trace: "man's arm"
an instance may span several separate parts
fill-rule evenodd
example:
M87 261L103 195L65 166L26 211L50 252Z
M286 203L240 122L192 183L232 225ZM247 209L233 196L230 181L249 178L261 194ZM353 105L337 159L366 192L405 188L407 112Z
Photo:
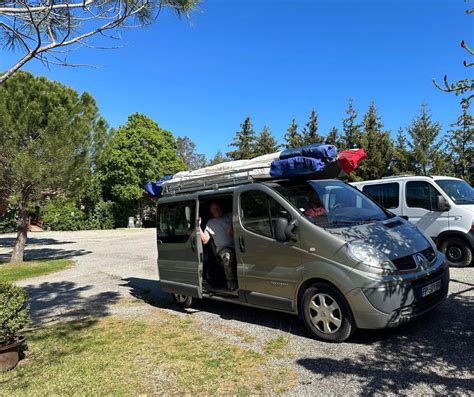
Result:
M210 237L209 233L205 230L203 231L201 228L200 233L200 237L203 244L207 244L209 242L210 238ZM199 218L199 228L201 225L201 218Z

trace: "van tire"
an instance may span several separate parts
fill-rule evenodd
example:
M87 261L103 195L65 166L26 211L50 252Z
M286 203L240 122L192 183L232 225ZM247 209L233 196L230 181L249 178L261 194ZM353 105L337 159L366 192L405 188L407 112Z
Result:
M173 292L172 296L178 305L184 308L188 308L192 307L195 301L195 300L193 297L185 295L179 294L174 294Z
M466 267L470 265L473 258L473 254L471 250L468 246L466 242L462 239L454 237L450 237L442 241L440 245L440 251L446 255L446 259L450 267Z
M355 332L356 327L351 310L344 296L333 286L327 283L321 282L316 282L310 286L304 291L301 302L301 314L306 326L314 338L329 342L342 342L349 338ZM317 307L322 307L321 312L318 312ZM322 321L316 322L319 315Z

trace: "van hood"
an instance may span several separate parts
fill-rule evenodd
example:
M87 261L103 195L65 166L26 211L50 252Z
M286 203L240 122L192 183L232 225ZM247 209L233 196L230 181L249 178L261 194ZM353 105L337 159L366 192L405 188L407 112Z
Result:
M469 211L473 216L474 214L474 204L462 204L458 205L458 206L465 210Z
M421 251L432 246L424 235L418 228L407 221L399 217L395 217L388 220L342 227L334 228L326 228L326 231L339 237L350 243L366 243L371 245L386 255L388 259L394 259L404 257Z

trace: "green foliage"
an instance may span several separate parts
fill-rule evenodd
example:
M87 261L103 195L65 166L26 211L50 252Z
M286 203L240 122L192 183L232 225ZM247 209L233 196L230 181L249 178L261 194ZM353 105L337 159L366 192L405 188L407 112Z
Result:
M205 167L207 163L206 159L204 154L196 153L196 145L189 137L185 136L186 137L177 137L178 153L179 157L181 158L186 165L187 170L194 170Z
M86 221L84 212L77 208L74 201L62 198L56 199L50 200L44 205L42 210L43 214L44 227L48 230L63 231L75 231L85 229L85 221Z
M257 139L254 152L254 156L258 156L276 152L280 149L280 145L278 145L276 140L271 133L270 129L265 125Z
M361 136L362 138L361 126L356 122L358 114L353 105L353 100L350 98L348 107L346 111L347 117L342 121L343 127L343 135L341 139L343 147L346 149L350 149L361 146Z
M95 206L93 211L88 215L86 220L84 224L85 229L110 229L114 228L115 224L114 213L114 203L110 201L104 201L100 200Z
M301 135L298 131L298 124L297 124L295 119L292 119L292 121L284 137L286 142L286 148L291 148L298 147L303 145L303 139Z
M24 288L17 286L12 283L4 282L0 282L0 345L11 342L25 326L29 320L29 315L28 296Z
M364 180L376 179L390 175L390 165L392 157L392 143L389 131L383 131L383 125L378 114L374 103L371 103L367 112L364 116L363 123L363 132L360 143L362 148L364 148L367 154L367 159L362 162L359 168L356 172L356 176Z
M337 146L335 147L340 147L341 145L338 128L334 127L328 132L324 142L326 144L331 144Z
M458 177L464 179L472 185L474 185L474 118L469 112L468 106L463 106L462 113L452 125L450 126L455 128L449 131L448 132L448 150L450 154L450 158L454 173Z
M394 175L400 175L414 172L413 164L411 154L408 149L408 142L406 137L402 128L400 128L397 135L393 148L393 157L391 167L391 173Z
M0 216L0 233L8 233L15 232L17 227L17 224L18 210L12 206L9 206L3 216Z
M236 147L236 150L228 152L227 155L231 160L236 160L249 159L253 157L255 152L256 135L249 117L247 117L244 122L245 123L240 124L242 130L237 131L233 141L229 146Z
M408 132L411 138L410 142L408 143L412 153L414 164L414 170L417 175L429 175L432 171L434 159L438 161L437 168L439 168L439 163L440 159L437 159L437 155L441 148L441 142L437 138L441 131L441 125L437 122L432 121L427 105L423 103L421 107L419 116L416 116L408 129Z
M213 159L210 160L209 165L214 165L219 164L225 162L230 160L225 156L224 156L220 150L218 150Z
M324 142L324 138L318 134L318 117L315 111L313 109L310 114L310 118L303 129L302 134L302 139L303 145L305 145Z

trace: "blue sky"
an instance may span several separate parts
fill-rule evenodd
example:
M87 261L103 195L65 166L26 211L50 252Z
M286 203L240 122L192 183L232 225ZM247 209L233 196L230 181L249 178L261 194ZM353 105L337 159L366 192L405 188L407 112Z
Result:
M134 112L145 113L178 136L188 135L196 144L198 151L212 157L217 150L229 151L228 145L245 117L250 116L257 132L266 124L280 141L293 116L301 127L307 120L311 110L315 109L319 116L320 133L325 134L333 126L340 128L350 97L362 118L371 101L375 102L386 128L395 134L399 127L407 127L425 100L428 104L434 119L441 122L445 131L460 113L459 98L436 89L430 80L434 77L441 81L445 73L453 80L466 77L468 70L461 64L467 55L459 44L462 38L474 47L474 16L465 15L465 10L472 4L457 0L204 0L190 22L163 13L153 27L126 31L123 35L126 47L118 50L106 51L84 49L76 52L70 61L104 66L99 69L53 67L50 71L37 62L30 63L24 68L38 75L45 75L81 91L88 91L96 98L101 113L112 127L125 123L128 115ZM4 69L15 60L15 55L1 51L0 68Z

